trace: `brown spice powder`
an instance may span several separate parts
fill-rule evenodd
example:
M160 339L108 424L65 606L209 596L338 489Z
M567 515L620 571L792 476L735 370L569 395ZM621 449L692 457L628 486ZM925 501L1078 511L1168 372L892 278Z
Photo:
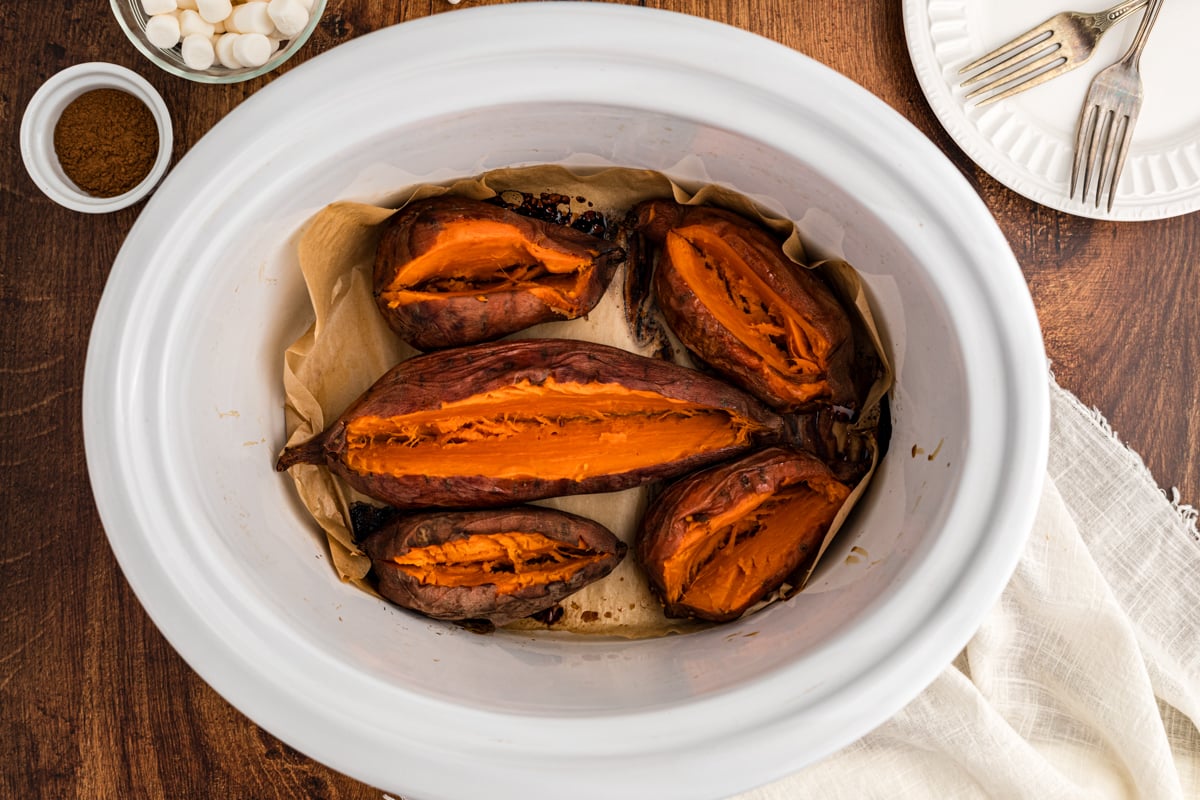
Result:
M126 92L115 89L97 89L84 93L67 105L55 127L54 146L60 163L68 178L86 193L96 197L114 197L133 189L150 173L157 155L159 140L157 125L151 111L141 100Z

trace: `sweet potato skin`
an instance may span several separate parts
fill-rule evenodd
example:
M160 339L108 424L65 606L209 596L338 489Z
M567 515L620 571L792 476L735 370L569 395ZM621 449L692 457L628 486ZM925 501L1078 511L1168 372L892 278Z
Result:
M685 618L690 617L716 622L725 622L738 618L755 603L793 577L815 558L825 531L810 532L807 537L797 537L790 542L787 557L777 569L759 574L742 573L741 580L753 580L757 584L748 601L730 608L701 607L673 599L682 587L672 585L664 565L688 544L689 522L723 516L747 494L773 495L790 487L811 482L832 485L835 496L847 496L850 489L837 481L827 466L811 454L787 447L768 447L736 460L688 475L668 487L652 504L642 519L635 548L635 554L647 577L652 591L663 603L667 617Z
M453 621L487 620L496 625L502 625L551 608L568 596L609 574L622 560L627 550L626 545L599 523L570 513L532 506L519 506L512 508L478 511L448 511L420 513L402 516L363 541L362 547L371 559L378 589L384 597L401 606L434 618ZM514 592L501 592L492 584L473 586L441 586L425 584L397 567L394 559L413 549L476 535L486 535L509 531L535 532L569 546L581 546L602 557L582 567L567 579L526 586Z
M447 194L414 202L400 209L387 221L376 252L374 267L374 292L378 308L390 327L404 340L423 352L498 339L536 324L559 319L573 319L588 313L601 299L618 265L626 259L622 247L566 226L527 217L495 204ZM573 254L587 261L578 293L535 293L523 287L492 288L464 295L446 294L391 306L384 295L400 269L437 246L439 233L451 224L485 221L506 225L530 243L566 254Z
M531 339L475 345L419 356L403 361L383 376L333 424L312 440L286 449L276 465L280 472L297 463L324 463L362 493L401 509L495 507L555 496L615 491L681 475L790 435L783 419L749 395L721 380L669 362L639 356L614 347L565 339ZM762 430L743 445L722 447L646 467L573 479L532 477L516 478L484 474L431 477L424 475L363 474L350 469L342 458L347 449L346 423L361 417L386 417L440 407L444 404L524 382L539 386L549 380L565 383L607 383L718 409L753 421Z
M763 228L730 211L703 206L686 206L667 200L647 200L631 211L632 227L660 250L653 278L653 291L658 306L672 331L702 361L777 410L791 413L810 412L824 406L844 409L843 416L852 416L859 402L852 373L855 354L853 328L847 313L828 287L812 273L784 257L779 243ZM784 305L796 310L835 347L821 376L779 374L756 348L749 346L714 313L688 284L667 254L666 239L673 231L688 226L707 227L758 272L758 277L775 291Z

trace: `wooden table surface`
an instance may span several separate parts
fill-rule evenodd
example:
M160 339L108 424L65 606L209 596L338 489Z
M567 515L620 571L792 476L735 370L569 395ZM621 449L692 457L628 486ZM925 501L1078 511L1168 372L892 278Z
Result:
M207 87L158 72L125 38L103 0L8 0L0 5L0 118L7 154L0 172L0 462L3 469L0 547L0 798L382 798L382 792L328 769L290 748L240 714L200 680L164 640L134 597L112 556L90 494L81 426L81 388L89 329L112 262L142 205L97 217L63 210L42 195L23 170L17 142L22 112L38 86L60 69L93 59L126 65L148 78L164 95L174 123L176 161L225 114L283 71L241 84ZM1029 282L1058 382L1103 412L1164 487L1178 486L1185 501L1200 500L1200 426L1200 385L1191 369L1200 361L1200 214L1156 222L1121 224L1090 221L1040 207L1007 190L972 164L945 134L923 98L908 60L898 0L645 0L642 4L725 21L777 40L832 67L880 96L938 144L980 193L998 220ZM331 0L319 29L291 66L368 31L433 13L457 13L447 0ZM465 0L458 8L484 4L484 0Z

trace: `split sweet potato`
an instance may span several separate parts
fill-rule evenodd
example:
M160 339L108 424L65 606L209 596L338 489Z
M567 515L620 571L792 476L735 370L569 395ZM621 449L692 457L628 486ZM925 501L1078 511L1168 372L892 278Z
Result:
M418 349L426 351L493 340L541 322L582 317L598 303L625 253L618 245L565 226L525 216L494 204L451 195L443 195L413 202L396 212L387 222L377 249L374 267L374 293L379 310L398 335Z
M602 525L582 517L548 508L522 506L514 508L483 511L429 512L403 516L367 538L361 546L370 557L381 595L398 604L439 620L487 620L498 626L544 611L585 586L609 574L623 558L627 546Z
M823 463L805 452L772 446L729 464L720 465L688 476L669 487L651 506L641 524L635 552L669 617L690 617L719 622L734 620L797 574L813 560L833 520L851 489L838 481Z
M844 308L818 276L788 260L778 243L765 229L736 214L716 208L681 205L669 200L652 200L641 203L632 211L633 227L659 250L653 280L655 299L668 324L685 346L703 361L779 411L804 412L834 406L846 417L854 415L858 400L852 373L855 355L852 324Z
M788 436L783 419L755 399L723 381L672 363L638 356L617 348L572 340L534 339L471 346L413 357L391 369L323 433L308 442L285 449L276 466L280 471L298 463L326 464L357 490L398 508L498 506L553 496L620 490L678 476Z

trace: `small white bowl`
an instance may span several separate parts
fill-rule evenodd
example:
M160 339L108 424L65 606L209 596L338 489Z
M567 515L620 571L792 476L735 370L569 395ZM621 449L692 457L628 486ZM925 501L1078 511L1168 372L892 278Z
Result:
M106 213L127 207L145 197L163 177L169 164L173 142L173 130L169 114L162 97L144 78L121 66L103 62L91 62L76 65L59 72L40 87L26 107L20 130L20 145L23 161L30 176L42 192L62 206L86 213ZM59 161L54 145L54 128L67 105L85 92L106 88L127 92L143 102L153 114L158 132L158 150L152 169L139 184L128 192L111 197L96 197L84 191L68 178Z

